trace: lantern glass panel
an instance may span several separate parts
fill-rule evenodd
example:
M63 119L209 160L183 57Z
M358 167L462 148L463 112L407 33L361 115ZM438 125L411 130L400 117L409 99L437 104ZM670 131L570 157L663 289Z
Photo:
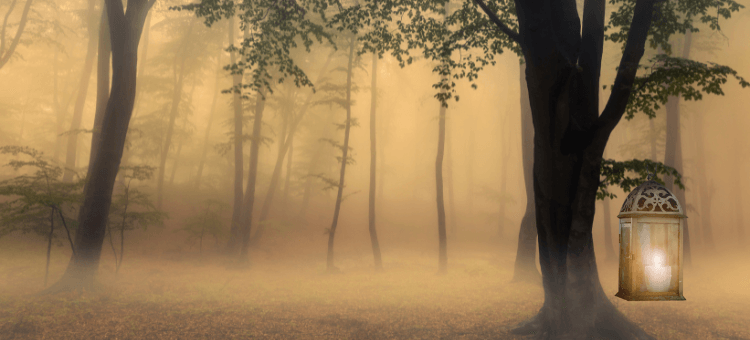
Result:
M671 223L638 223L636 236L633 241L636 242L635 250L636 279L637 291L641 293L659 293L672 292L677 293L677 287L679 279L678 251L679 251L678 235L679 224Z

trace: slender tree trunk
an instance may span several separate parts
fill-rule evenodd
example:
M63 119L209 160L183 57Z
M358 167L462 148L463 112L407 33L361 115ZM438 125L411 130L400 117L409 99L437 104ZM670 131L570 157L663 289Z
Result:
M45 274L44 283L44 287L48 286L47 285L50 260L52 242L53 238L54 230L54 209L51 209L50 214L50 232L48 236L48 246L46 258Z
M97 83L96 106L95 116L93 129L90 155L87 176L90 174L91 168L97 155L101 141L101 136L102 124L109 96L110 88L110 68L111 50L109 26L107 18L106 6L103 4L102 13L102 17L100 23L98 49L97 72Z
M13 0L4 18L2 29L0 32L0 70L9 61L15 52L15 50L18 45L28 19L28 14L33 0L27 0L22 13L15 36L6 49L6 30L8 19L14 8L17 0Z
M61 147L61 143L62 137L59 135L62 133L63 125L62 127L63 112L59 102L58 84L59 80L59 65L58 55L59 49L55 48L53 59L53 105L55 113L56 119L55 152L54 150L53 160L59 163Z
M377 149L376 127L377 93L377 69L378 57L377 53L373 53L372 60L371 102L370 121L370 174L369 191L368 214L368 224L374 259L374 265L377 271L382 269L382 262L376 227L376 181Z
M182 93L184 80L186 72L185 67L188 56L186 47L190 42L193 24L191 24L181 45L178 51L176 51L173 69L173 89L171 106L169 120L164 143L161 149L160 158L160 163L157 175L157 194L156 205L157 209L161 209L163 197L163 188L166 162L172 141L176 119L179 112L179 105L182 99ZM178 66L178 60L180 61Z
M281 209L282 212L286 215L289 196L290 190L291 177L293 161L293 147L294 135L289 136L290 140L290 144L287 157L286 164L285 178Z
M62 278L46 290L47 293L78 288L91 289L94 285L94 280L98 269L115 180L119 168L135 98L138 45L146 16L154 1L136 0L128 0L126 17L122 2L115 0L105 0L110 26L116 28L110 31L110 38L112 42L112 89L102 125L102 137L99 153L108 157L96 157L91 170L91 175L83 190L83 204L79 210L78 225L75 238L75 252Z
M233 210L231 223L230 234L227 250L231 253L236 252L242 244L238 242L241 236L240 220L242 214L243 196L243 191L242 187L243 181L243 149L242 140L243 114L242 99L238 88L242 81L242 74L235 74L232 76L234 89L233 94L234 122L234 188ZM235 43L234 32L236 29L234 15L229 19L229 37L230 45ZM236 52L230 52L230 61L231 65L235 65L237 61Z
M312 157L311 158L307 167L308 171L308 175L305 182L305 186L304 190L300 209L296 216L295 220L304 220L306 216L307 209L309 205L309 201L312 194L312 188L314 180L313 174L314 174L317 168L323 153L324 145L319 142Z
M174 158L172 170L170 174L169 184L171 187L174 183L174 179L176 175L176 171L180 164L181 153L184 141L184 138L180 138L176 152ZM183 124L182 128L184 132L187 129L188 117L186 116L183 120Z
M352 78L354 57L354 53L357 41L356 36L352 35L351 39L348 62L346 88L346 116L344 142L342 148L342 154L337 196L332 224L328 234L327 269L328 272L339 271L334 265L334 252L333 252L335 232L337 227L341 204L343 196L345 173L348 157L349 139L351 123L351 98Z
M436 177L436 191L437 211L438 223L439 251L439 260L438 273L442 275L447 274L447 239L446 228L445 211L443 189L443 160L445 151L446 107L441 104L439 112L438 139L437 155L435 165Z
M617 254L614 250L612 238L612 228L611 224L612 218L610 212L610 198L606 198L602 201L603 215L604 238L605 254L605 261L610 262L616 262L618 259Z
M453 140L452 131L456 127L452 126L456 121L452 119L445 122L445 162L445 171L446 175L445 181L448 200L448 211L446 215L446 229L453 236L455 236L458 223L458 218L456 213L455 204L454 184L453 167L454 163L452 155L453 153ZM447 108L446 111L446 121L447 119Z
M735 209L737 228L737 239L738 245L741 250L747 250L747 245L746 241L744 220L743 201L742 179L746 173L743 171L742 166L743 160L736 156L735 161L735 173L736 189L735 191L736 197L734 201L735 205L734 209Z
M248 263L248 252L249 246L255 195L259 149L262 142L261 130L263 113L265 106L265 100L263 91L258 91L255 107L253 129L251 142L250 159L247 187L245 191L243 206L240 223L242 234L242 244L239 263Z
M505 229L506 219L506 206L508 203L508 197L509 195L507 191L508 173L508 169L510 154L510 142L508 124L508 114L506 114L501 125L499 134L502 136L502 148L501 155L500 194L499 211L498 224L498 237L503 238Z
M75 104L67 142L65 170L63 176L63 181L67 182L71 181L75 173L76 166L77 150L79 135L78 131L81 127L82 117L92 71L96 54L97 38L95 4L95 0L89 0L88 5L87 19L88 25L88 39L87 50L83 68L81 72L81 77L79 83L77 98Z
M197 172L195 186L196 191L200 189L201 179L210 143L209 140L211 130L216 106L220 91L220 86L219 84L222 72L221 61L222 50L219 50L217 57L217 61L215 82L214 91L210 108L208 121L206 124L206 130L205 130L203 146Z
M468 128L470 136L467 140L468 147L466 168L467 182L467 204L465 222L465 227L474 227L474 197L475 193L474 184L474 165L476 149L476 121L474 117L465 116L468 120L469 128Z
M700 211L699 213L703 239L706 251L711 254L716 252L715 244L713 240L711 212L712 198L714 197L715 189L713 182L708 179L706 168L708 161L705 155L705 150L706 140L703 129L706 119L703 114L696 117L699 121L694 125L693 130L694 138L693 138L696 155L696 163L698 191L700 198Z
M679 97L670 96L666 105L666 113L667 125L664 164L672 167L680 173L683 173L680 113L679 103L680 103ZM688 219L683 220L683 230L684 234L683 239L683 261L686 266L691 266L691 246ZM674 186L672 176L664 176L665 187L675 195L677 199L683 207L687 207L687 202L684 190ZM688 31L685 36L685 42L683 47L682 58L688 58L692 41L692 34Z
M534 137L535 133L533 123L528 88L526 80L526 63L519 64L520 71L521 139L523 176L526 195L526 207L519 230L517 252L514 268L514 276L511 282L526 282L538 284L541 282L541 275L537 269L535 260L537 251L536 208L535 204L533 174L534 162Z

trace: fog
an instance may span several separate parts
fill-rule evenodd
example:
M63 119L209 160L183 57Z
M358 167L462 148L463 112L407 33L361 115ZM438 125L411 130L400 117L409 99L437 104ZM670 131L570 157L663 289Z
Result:
M167 9L182 2L159 0L150 12L148 38L141 37L135 105L121 166L153 166L151 178L130 180L130 188L145 194L146 203L132 206L135 212L164 212L163 220L139 223L125 230L122 254L120 231L111 225L104 240L97 279L102 288L95 292L34 296L62 276L73 253L64 229L56 223L47 280L45 276L49 227L46 220L0 230L0 338L225 338L324 339L439 338L460 339L515 338L504 330L536 314L545 298L540 284L511 283L521 221L526 208L526 191L523 183L519 57L508 50L481 72L474 90L466 80L456 81L460 101L450 100L446 112L444 175L448 265L446 275L438 275L438 223L435 174L440 104L436 98L434 62L421 58L403 68L388 53L377 61L377 150L376 223L384 271L375 271L368 221L372 55L366 52L354 61L351 115L358 123L350 128L351 162L347 167L334 248L337 274L326 271L327 244L336 201L341 151L325 140L343 143L346 111L343 105L349 48L339 47L322 74L331 46L315 43L309 54L299 47L291 54L317 88L297 88L291 80L273 86L265 101L251 234L262 224L266 233L250 246L247 267L234 268L234 255L226 255L232 218L234 178L233 105L230 72L216 69L229 63L226 19L207 27L190 12ZM684 268L684 302L628 302L615 298L618 262L604 257L605 241L619 252L617 213L628 193L610 187L617 197L608 201L610 221L604 221L602 201L597 201L593 237L600 278L605 292L625 315L659 339L750 338L750 286L747 227L750 149L748 91L730 77L721 96L706 94L701 101L680 101L683 179L693 264ZM85 177L89 164L96 106L97 72L95 55L82 104L80 127L72 123L87 52L86 2L57 0L35 2L22 38L8 62L0 67L0 146L24 146L43 152L42 159L65 170L69 138L75 138L74 181ZM750 77L750 18L745 10L721 22L721 34L705 30L694 34L690 59L730 66L742 77ZM620 120L606 147L605 158L617 160L642 159L665 162L666 117L663 107L653 120L638 112L633 120ZM266 221L259 220L287 124L300 113L308 97L311 102L294 135ZM158 176L176 83L184 77L164 170L162 204L158 207ZM247 183L256 95L251 94L244 104L243 191ZM612 85L621 53L618 45L606 41L601 84ZM8 47L21 19L21 2L0 2L0 15L10 12L4 42ZM34 173L33 168L0 167L0 181ZM76 227L77 208L73 203L63 211L72 230ZM113 190L117 196L128 182L122 169ZM0 164L29 158L3 153ZM715 250L705 242L706 228L711 229ZM17 197L4 191L0 200L5 203ZM611 228L612 239L605 240L604 228ZM656 52L648 48L642 64ZM602 90L603 109L610 90ZM213 220L198 220L214 211Z

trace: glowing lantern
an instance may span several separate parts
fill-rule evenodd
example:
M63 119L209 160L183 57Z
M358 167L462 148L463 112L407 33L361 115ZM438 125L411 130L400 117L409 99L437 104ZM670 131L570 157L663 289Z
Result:
M619 290L616 296L629 301L660 300L686 300L683 296L683 229L684 211L675 196L663 186L653 180L648 180L633 190L626 199L618 216L620 221Z

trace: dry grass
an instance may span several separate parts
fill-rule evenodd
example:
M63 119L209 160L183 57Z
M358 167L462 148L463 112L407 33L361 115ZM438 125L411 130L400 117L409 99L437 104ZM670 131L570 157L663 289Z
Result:
M366 253L340 254L337 262L343 273L332 275L324 274L324 257L320 252L306 259L283 260L273 263L257 253L251 270L228 270L219 257L188 255L177 257L134 255L126 259L119 275L115 276L105 257L100 276L102 290L95 292L73 293L42 297L31 295L41 289L44 260L35 247L33 253L20 245L4 245L0 255L0 339L397 339L515 339L505 329L535 314L544 299L540 287L510 283L514 251L497 252L485 246L451 252L448 276L435 276L435 257L429 253L390 250L384 253L386 271L379 273L373 271ZM685 273L685 302L626 302L612 297L619 309L659 339L750 339L750 265L737 260L735 270L710 265L704 260L697 261L692 273ZM616 290L616 265L600 264L603 285L608 295L613 296ZM51 266L51 278L59 277L66 264L65 256L59 256Z

